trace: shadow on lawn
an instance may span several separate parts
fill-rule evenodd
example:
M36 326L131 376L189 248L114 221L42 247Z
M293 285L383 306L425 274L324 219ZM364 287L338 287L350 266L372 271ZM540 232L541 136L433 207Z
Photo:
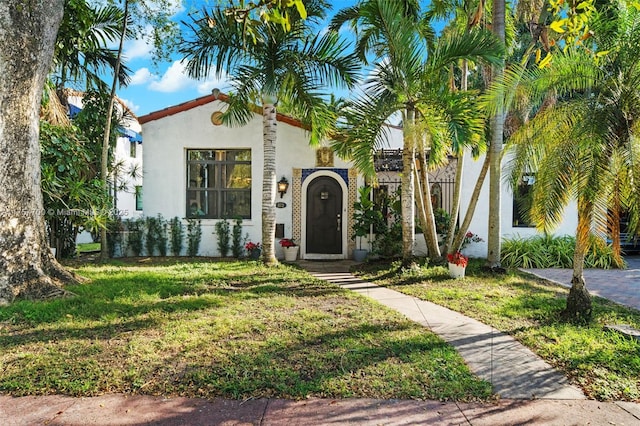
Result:
M129 271L122 270L105 277L95 279L87 283L68 287L75 295L71 297L37 302L18 301L0 311L0 326L6 324L0 335L0 347L8 348L30 343L79 338L109 339L120 334L159 326L163 314L184 313L214 309L242 302L248 299L282 296L298 298L319 297L330 295L348 295L348 291L337 286L310 278L311 282L299 282L286 278L276 279L272 276L252 276L250 281L237 276L229 280L194 277L188 278L178 276L158 278L151 272L136 275L132 278ZM161 314L151 316L152 311ZM227 264L231 269L235 269L232 264Z
M452 357L457 357L454 349L433 334L417 332L407 322L377 325L363 324L305 338L295 339L289 344L270 344L259 349L234 351L224 362L214 359L203 359L175 371L173 390L176 385L180 393L205 396L222 396L234 398L279 397L299 399L312 395L326 397L350 397L465 399L473 398L471 388L484 390L484 398L491 395L490 385L477 379L467 371L463 364L450 362ZM400 367L405 363L414 365L408 370Z

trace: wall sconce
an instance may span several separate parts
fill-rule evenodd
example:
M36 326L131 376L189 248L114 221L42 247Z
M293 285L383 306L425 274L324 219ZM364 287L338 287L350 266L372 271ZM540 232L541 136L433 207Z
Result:
M289 185L287 179L283 176L277 184L277 189L280 194L281 198L283 198L283 195L287 192Z

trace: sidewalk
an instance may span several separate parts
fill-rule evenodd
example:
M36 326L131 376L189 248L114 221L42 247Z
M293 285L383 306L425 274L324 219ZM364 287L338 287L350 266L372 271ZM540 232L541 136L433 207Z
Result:
M231 425L494 425L574 425L595 424L640 425L640 404L620 402L605 403L586 399L579 389L569 384L565 377L511 337L472 319L442 307L357 279L348 272L353 261L319 262L298 261L299 265L317 277L335 283L376 300L403 313L409 318L427 327L457 348L471 369L479 376L492 383L494 390L502 398L496 403L467 403L402 400L344 399L311 399L300 401L261 399L242 401L220 399L210 400L145 396L109 395L92 398L78 398L55 396L13 398L0 395L0 425Z
M0 396L0 423L4 426L43 425L55 426L116 425L225 425L295 426L300 425L361 425L368 426L391 425L474 425L483 426L527 424L532 425L635 425L640 422L640 410L632 404L603 403L589 400L504 400L494 404L484 404L403 400L343 399L312 399L301 401L266 399L239 401L220 399L211 400L144 396L127 396L118 394L91 398L78 398L54 396L16 398Z

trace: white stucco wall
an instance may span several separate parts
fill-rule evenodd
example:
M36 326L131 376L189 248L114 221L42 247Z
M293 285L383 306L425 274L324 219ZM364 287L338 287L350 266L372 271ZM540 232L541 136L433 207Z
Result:
M122 219L129 219L143 216L143 211L137 211L136 208L135 186L143 186L143 171L142 167L143 155L143 147L142 143L134 142L136 146L136 156L131 158L130 149L131 142L129 138L124 136L119 136L116 140L116 145L114 153L114 161L124 163L122 169L124 173L121 177L121 181L124 182L121 189L117 190L117 210ZM123 127L137 133L141 133L141 127L135 117L129 116L122 124ZM68 103L79 108L83 108L83 98L79 92L68 96ZM94 241L89 232L83 231L76 238L76 243L86 243ZM139 176L134 178L130 176L129 172L134 166L137 168ZM122 104L117 104L121 111L122 111Z
M143 161L145 183L143 195L144 212L146 217L161 214L166 220L176 216L184 218L186 202L186 149L250 149L252 165L252 187L251 192L252 206L251 219L243 219L243 235L247 234L250 241L261 242L261 208L263 173L263 125L261 115L256 114L246 126L232 128L222 125L216 126L211 123L211 114L224 108L225 104L219 100L143 124L142 129L145 146ZM298 127L279 121L277 125L276 181L284 176L290 183L289 189L282 199L276 192L276 201L286 203L286 207L276 209L276 223L284 224L284 236L290 238L292 234L292 193L294 168L316 168L316 151L308 145L309 137L306 131ZM199 254L205 256L219 256L214 227L217 219L202 219L202 239ZM349 164L335 157L334 168L349 168ZM276 255L282 258L282 252L276 240Z
M489 177L487 173L469 230L481 237L485 241L470 244L463 252L472 257L487 257L487 244L489 209ZM535 228L527 227L516 227L512 226L513 216L513 197L511 189L503 177L501 200L501 233L503 238L520 237L527 237L542 233ZM465 164L461 197L461 206L460 221L464 219L474 188L484 160L484 155L477 160L473 160L468 150L465 155ZM553 232L554 235L575 235L577 224L577 211L575 202L570 202L565 209L564 218ZM503 167L509 156L505 155L503 162Z

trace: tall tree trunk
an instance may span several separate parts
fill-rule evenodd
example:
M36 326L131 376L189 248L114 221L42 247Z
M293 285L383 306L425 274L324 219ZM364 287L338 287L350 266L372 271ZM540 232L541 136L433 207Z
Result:
M263 146L264 160L262 202L262 259L265 264L277 264L278 262L275 256L275 225L276 213L275 209L276 185L276 149L277 131L276 108L275 104L276 100L274 97L263 96Z
M498 106L496 115L491 119L491 143L489 151L490 161L489 210L488 243L487 263L489 267L494 268L500 267L501 255L501 167L503 140L504 119L505 115L501 97L498 97L499 101L502 104ZM505 0L493 0L492 17L492 31L503 43L505 40ZM504 60L502 63L493 67L492 80L500 80L504 72Z
M615 267L620 269L624 268L624 259L622 258L621 247L621 238L620 231L621 233L620 222L621 207L620 190L620 181L617 177L616 180L613 191L613 200L611 209L612 211L609 220L609 228L608 230L612 240L612 247L613 253L612 258L612 262Z
M9 303L16 297L33 298L43 298L64 295L61 284L74 281L74 277L57 263L51 253L47 240L41 189L40 151L39 142L39 114L44 82L50 68L57 31L63 14L63 0L6 0L0 3L0 76L0 141L0 234L0 306Z
M450 214L450 219L448 231L446 237L444 248L444 252L449 253L449 249L453 244L460 207L460 202L462 186L462 182L465 158L464 151L464 147L456 155L457 159L456 166L456 171L454 183L454 192ZM468 62L466 59L462 61L461 91L466 92L468 89Z
M418 207L420 221L429 257L433 262L439 262L442 258L438 243L433 206L431 199L431 194L429 176L427 166L425 149L422 146L419 150L418 160L420 165L420 170L415 170L416 178L416 200Z
M584 199L578 199L578 223L576 233L576 245L573 260L573 276L571 282L571 286L565 309L562 313L562 317L568 320L582 322L588 321L591 317L592 310L591 297L586 287L586 283L583 275L585 254L588 247L593 206L592 202Z
M129 0L124 0L124 12L122 30L120 37L120 41L116 59L116 63L114 67L114 76L111 89L108 109L107 112L106 122L101 155L101 177L104 186L105 192L109 192L108 183L108 152L110 144L111 123L115 98L122 53L127 29L128 14ZM101 250L100 257L102 261L107 260L109 254L107 236L107 227L101 228ZM115 193L115 181L114 184L114 200L116 196Z
M452 244L449 248L449 253L454 253L459 250L461 247L472 220L482 187L489 169L490 160L488 155L486 155L480 173L478 177L464 218L456 234Z
M415 210L414 187L415 150L414 135L415 108L407 106L405 113L403 128L403 150L402 154L403 166L403 171L401 181L401 201L402 223L402 236L403 240L402 249L402 260L405 265L413 263L413 253L415 242Z

